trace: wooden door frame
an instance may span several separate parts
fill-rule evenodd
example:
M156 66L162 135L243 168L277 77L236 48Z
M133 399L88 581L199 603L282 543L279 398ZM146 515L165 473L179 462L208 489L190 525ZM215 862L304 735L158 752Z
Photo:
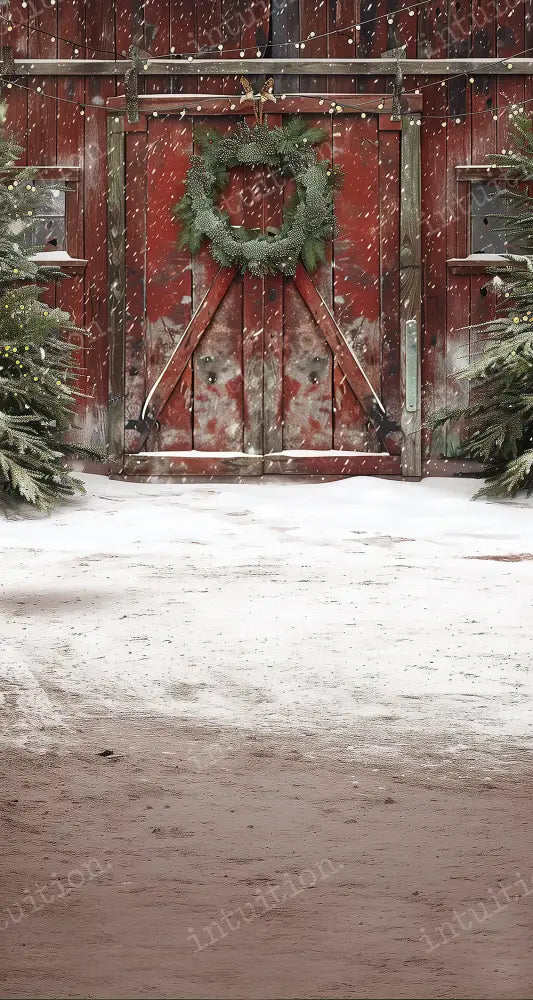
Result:
M400 183L400 254L401 420L402 440L401 455L334 454L340 475L368 474L401 475L407 478L421 478L421 182L420 128L416 117L422 106L422 95L410 95L402 100L402 116L393 121L391 96L368 94L286 95L281 106L282 113L323 113L325 104L341 106L344 113L380 115L379 128L401 130ZM146 475L183 475L191 463L163 453L159 456L125 455L125 376L126 284L126 180L125 137L127 132L147 132L149 115L170 114L243 116L240 95L155 95L139 96L139 121L128 122L125 97L108 98L108 257L109 369L108 432L110 469L113 474ZM262 456L220 456L214 464L207 452L204 460L198 455L193 474L227 475L260 474L264 468ZM292 472L321 475L321 465L326 471L326 455L320 453L287 463L270 458L266 471Z

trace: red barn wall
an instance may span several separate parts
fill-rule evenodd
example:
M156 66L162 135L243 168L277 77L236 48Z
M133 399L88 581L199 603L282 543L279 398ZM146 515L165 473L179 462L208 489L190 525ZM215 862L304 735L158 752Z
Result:
M13 46L15 58L123 58L132 42L156 57L224 44L222 56L237 56L240 49L259 46L266 57L379 57L392 43L387 15L403 4L400 0L300 0L284 0L283 4L266 0L119 0L28 0L11 0L12 31L1 21L2 44ZM508 114L493 119L492 108L533 99L532 77L478 77L405 79L405 89L423 88L424 106L422 129L423 291L423 416L466 392L449 376L466 361L470 347L469 324L487 318L494 307L494 293L486 275L448 275L446 260L457 255L466 221L456 205L456 165L484 162L489 153L507 146ZM75 321L89 332L86 338L79 337L79 358L83 366L82 388L87 394L79 420L86 442L103 445L106 433L107 384L106 193L106 98L121 92L123 81L112 76L20 77L8 92L8 121L25 150L21 161L37 165L72 165L81 167L73 215L68 222L68 251L89 261L84 273L69 277L57 290L57 302L71 312ZM394 27L409 57L431 58L511 56L533 51L533 21L530 4L524 0L437 0L397 15ZM388 92L391 78L322 76L283 78L283 91ZM144 92L229 92L241 90L236 78L195 78L177 75L139 79ZM447 446L441 436L433 440L432 453L453 452L457 436L451 433ZM293 43L314 33L302 52ZM442 126L443 116L452 114L458 118Z

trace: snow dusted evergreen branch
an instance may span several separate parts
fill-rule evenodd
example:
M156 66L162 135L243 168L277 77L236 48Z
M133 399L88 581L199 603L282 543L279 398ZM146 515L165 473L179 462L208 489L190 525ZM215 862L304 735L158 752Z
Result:
M34 251L25 247L23 241L25 229L32 225L33 214L42 201L42 195L33 182L33 173L29 168L15 169L13 165L21 152L20 148L0 130L0 500L6 502L24 500L44 511L84 487L72 475L66 464L63 434L71 424L74 404L74 367L72 363L72 347L61 336L71 325L69 316L59 309L49 307L40 299L41 283L61 278L59 269L52 267L41 268L31 258Z
M526 192L507 191L512 207L519 210L518 214L505 217L504 226L508 240L524 249L524 254L506 254L510 267L502 279L498 278L498 287L505 291L496 318L481 328L487 336L483 351L457 377L470 383L470 401L468 405L454 410L448 409L437 413L431 422L433 427L463 419L467 426L467 437L459 454L483 463L487 483L478 494L493 497L511 496L524 489L528 492L533 491L533 201ZM525 181L533 180L533 120L529 115L515 120L512 131L512 147L511 152L490 157L492 162L509 170L513 177Z

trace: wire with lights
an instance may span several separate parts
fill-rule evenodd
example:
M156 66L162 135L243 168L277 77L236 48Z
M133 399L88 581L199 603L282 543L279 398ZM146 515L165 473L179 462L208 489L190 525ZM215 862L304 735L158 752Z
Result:
M533 97L517 102L509 103L503 108L482 109L478 111L468 113L460 117L456 115L429 115L422 112L402 111L402 117L410 120L408 124L421 126L425 121L435 120L441 121L443 127L447 127L448 122L453 120L458 125L464 123L467 119L490 113L495 121L507 113L510 120L524 112L526 105L530 105L533 101ZM21 89L58 103L66 103L77 107L81 116L85 116L86 111L103 111L109 114L109 110L105 105L88 103L89 104L47 93L42 87L33 88L10 80L5 85L8 90L14 88ZM329 103L329 107L323 113L332 115L341 113L345 111L355 111L364 119L373 113L346 101L339 102L334 100ZM316 100L319 95L297 93L298 100ZM319 98L319 103L327 103L327 96ZM284 100L289 95L281 94L279 100ZM153 117L158 117L160 113L152 110ZM378 105L378 110L383 110L384 103ZM212 99L214 95L204 95L207 99ZM182 108L182 114L187 114L187 108ZM220 95L229 100L229 95ZM201 104L196 108L201 111ZM139 95L140 97L153 95Z
M363 26L386 18L389 24L394 24L397 17L404 13L414 15L416 9L427 5L432 0L418 0L420 1L402 8L323 33L310 32L307 41L325 38L336 34L349 32L352 28L358 31ZM95 47L77 42L28 23L13 20L11 15L0 14L0 21L6 22L8 31L12 30L13 26L24 27L31 31L37 31L53 39L74 46L76 56L81 48L112 55L116 61L117 52ZM218 51L228 53L238 50L240 58L245 58L246 51L254 50L257 57L262 57L262 51L254 46L247 49L226 48L221 42L216 48L200 50L195 53L177 53L172 50L168 56L159 56L153 57L159 59L163 58L185 59L193 61L203 54ZM483 114L492 113L493 120L497 121L501 113L506 113L497 108L488 108L459 115L432 115L424 114L418 117L426 119L442 119L444 126L450 120L455 120L456 124L460 124L468 118ZM444 81L435 80L418 86L413 90L402 91L405 96L416 95L429 88L437 86L446 87L451 81L467 77L471 85L476 79L463 72L448 76ZM35 92L47 97L68 103L76 104L81 110L87 107L97 107L97 105L84 105L66 98L56 98L52 95L45 94L39 86ZM530 47L510 56L502 57L499 61L502 66L507 65L510 70L512 65L511 60L532 51ZM305 40L298 42L280 42L284 46L294 46L298 49L305 48ZM141 60L144 71L149 68L150 56L144 56ZM349 110L355 109L344 101L343 107ZM56 0L50 0L51 7L56 6ZM16 85L32 92L33 88ZM6 0L0 0L0 4L6 6ZM22 6L29 6L24 0Z
M508 104L503 108L488 108L459 115L455 114L428 115L427 113L421 113L415 117L411 116L412 123L422 124L422 120L441 120L444 128L451 119L457 124L462 124L466 119L489 113L495 121L511 107L512 113L520 113L526 104L530 103L530 99L517 104ZM386 18L389 24L394 24L397 17L403 13L414 14L416 8L425 6L432 0L421 0L417 3L359 22L323 33L310 32L307 40L312 40L327 37L333 34L344 33L351 28L360 29L362 25L382 20ZM0 14L0 21L6 22L10 31L14 25L43 33L55 40L59 40L72 45L90 49L95 52L113 55L116 60L116 52L79 43L24 22L13 21L11 14L7 15ZM5 83L8 90L14 86L58 102L68 103L78 107L80 114L84 115L86 109L101 109L103 105L88 104L46 93L43 87L33 88L11 80ZM438 80L421 85L410 91L403 91L404 96L417 95L430 87L438 86L445 87L452 81L468 76L464 71L447 77L444 81ZM348 102L344 101L340 104L332 102L329 109L330 113L352 110L358 111L366 117L366 113ZM531 51L531 47L511 56L501 58L500 63L512 69L512 59ZM194 61L203 52L177 54L171 51L170 56L177 59L186 57L188 61ZM287 42L280 45L294 45L298 48L305 47L305 42ZM150 56L145 56L142 63L144 71L149 68ZM315 99L316 95L299 94L300 99ZM227 53L233 51L220 44L216 48ZM240 49L240 58L244 57L246 49ZM469 75L468 80L471 84L475 82L475 78ZM258 57L263 56L259 48L255 51ZM52 7L56 5L56 0L49 0ZM0 0L0 5L6 5L6 0ZM157 55L157 59L167 57ZM23 6L29 5L23 0Z
M299 49L305 48L306 41L328 38L332 35L347 33L352 29L359 30L363 26L386 19L389 25L395 24L395 19L405 12L414 17L416 9L425 6L432 0L417 0L419 1L402 8L369 18L323 33L310 32L307 39L296 42L279 42L280 46L293 46ZM6 15L0 14L0 21L6 22L8 32L13 26L24 27L31 31L36 31L46 35L55 41L61 41L74 47L76 56L81 48L89 49L93 52L100 52L117 58L116 50L112 51L101 47L96 47L69 39L25 22L13 20L11 14ZM248 49L227 48L221 43L215 47L199 50L193 54L190 52L178 53L172 48L169 54L152 57L159 59L171 58L194 61L200 56L218 51L228 53L239 51L240 58L244 58L247 51L255 51L257 58L262 57L261 49L251 45ZM405 96L418 94L422 91L435 86L445 86L455 80L469 75L462 72L449 77L444 81L433 81L419 86L415 89L402 91ZM502 57L500 61L502 65L512 66L509 60L521 56L533 50L529 47L511 56ZM438 118L452 118L464 120L471 115L485 113L484 110L461 115L423 116ZM149 68L150 56L146 55L142 64L145 71ZM498 120L497 109L486 109L486 113L492 110L494 120ZM9 0L0 0L0 5L9 6ZM51 7L56 6L56 0L50 0ZM475 83L474 78L470 76L469 83ZM23 0L22 7L29 5Z
M418 9L426 6L434 0L419 0L406 6L393 11L367 18L362 18L357 22L327 31L318 33L311 31L307 37L298 41L277 42L276 47L293 47L299 50L305 49L307 43L341 34L348 34L348 43L353 45L355 38L348 33L360 31L369 25L386 19L389 25L393 25L398 17L406 13L410 16L414 16ZM236 46L228 48L221 42L216 45L198 50L193 53L189 51L177 53L173 46L168 54L159 55L152 57L159 59L175 58L191 61L200 56L214 54L218 51L227 53L238 52L240 58L244 58L247 52L255 52L257 58L262 58L263 53L258 45L244 47ZM13 20L11 15L0 14L0 19L6 23L8 32L15 27L20 27L43 34L55 41L60 41L73 46L79 50L88 49L93 52L101 52L106 55L111 55L116 59L117 53L108 49L93 46L67 38L26 22ZM51 7L56 6L56 0L50 0ZM148 54L142 54L145 59L150 58ZM28 6L24 1L22 6ZM447 4L451 0L444 0Z

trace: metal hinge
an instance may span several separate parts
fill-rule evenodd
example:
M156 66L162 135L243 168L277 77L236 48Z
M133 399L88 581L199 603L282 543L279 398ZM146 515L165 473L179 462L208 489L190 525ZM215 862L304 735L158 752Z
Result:
M416 412L419 407L419 353L418 330L418 323L416 319L408 319L405 324L405 408L407 412Z

